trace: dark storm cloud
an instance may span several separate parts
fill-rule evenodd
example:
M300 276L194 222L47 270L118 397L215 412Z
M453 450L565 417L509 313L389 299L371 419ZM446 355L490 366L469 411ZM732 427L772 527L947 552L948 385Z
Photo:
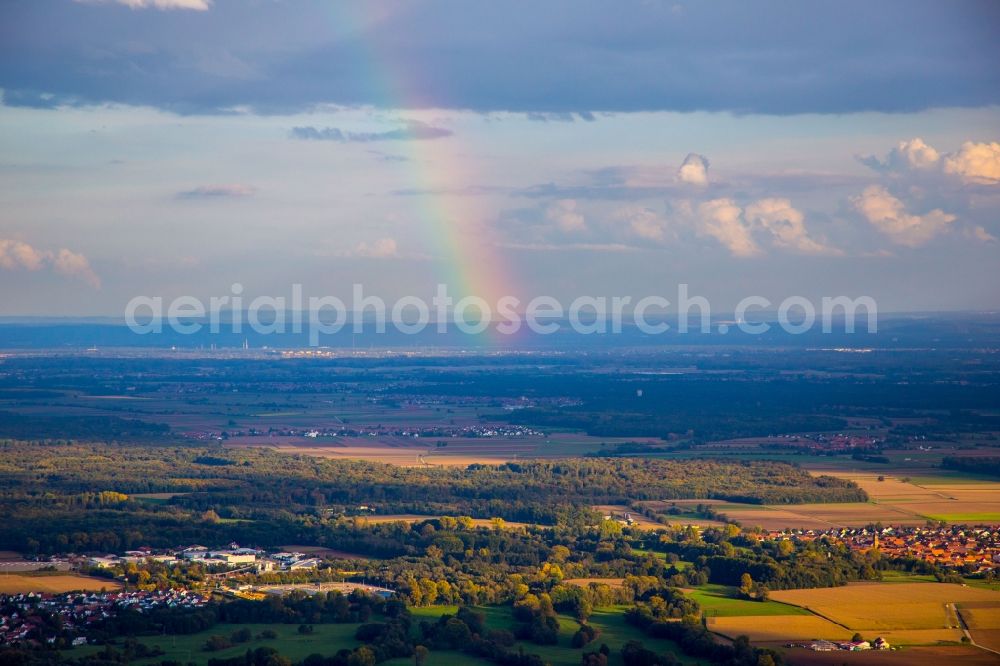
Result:
M851 1L832 3L777 2L615 3L580 1L481 3L450 1L333 3L305 0L280 2L214 1L208 11L161 11L61 0L7 0L0 8L0 82L7 104L48 107L60 104L122 103L153 106L185 113L217 113L244 106L262 113L297 111L321 103L407 108L431 107L544 114L574 114L586 120L594 111L697 110L776 114L875 111L900 112L952 106L980 106L1000 103L999 5L991 2Z

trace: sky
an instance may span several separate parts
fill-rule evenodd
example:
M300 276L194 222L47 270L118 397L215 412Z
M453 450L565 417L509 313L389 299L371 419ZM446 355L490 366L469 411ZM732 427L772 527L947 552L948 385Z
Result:
M309 294L347 296L355 283L388 300L411 295L427 298L441 282L454 294L496 298L675 295L680 282L724 312L746 296L873 296L882 311L1000 310L1000 6L992 2L547 2L216 0L4 0L0 13L0 315L119 315L134 295L210 299L241 283L247 295L286 296L296 282Z

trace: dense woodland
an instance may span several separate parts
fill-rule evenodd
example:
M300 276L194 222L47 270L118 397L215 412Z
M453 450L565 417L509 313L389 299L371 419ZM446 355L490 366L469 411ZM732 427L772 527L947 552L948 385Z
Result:
M942 468L978 474L1000 477L1000 457L992 456L950 456L942 458Z
M0 444L0 502L10 518L0 538L0 547L37 552L116 550L147 545L164 548L187 542L238 542L265 545L327 541L331 517L350 512L359 505L374 507L377 512L459 515L552 525L584 525L596 522L589 505L655 499L721 499L757 503L864 501L867 495L850 482L828 477L813 477L792 464L763 461L731 462L704 460L575 459L470 466L466 468L402 468L381 464L284 455L266 451L114 445L41 444L7 441ZM379 555L406 553L406 543L390 538L366 543L346 538L341 546ZM137 493L183 493L161 504L131 498Z

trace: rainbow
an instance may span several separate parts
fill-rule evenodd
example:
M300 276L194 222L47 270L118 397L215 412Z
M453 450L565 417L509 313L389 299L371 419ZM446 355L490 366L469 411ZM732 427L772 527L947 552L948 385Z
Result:
M461 156L456 150L455 139L415 140L401 142L400 147L407 160L400 163L408 172L406 179L416 194L414 212L428 242L429 253L435 258L433 280L448 285L449 294L457 301L464 296L482 297L493 310L501 296L517 295L514 282L501 253L479 229L490 212L477 208L477 196L461 192L464 183L475 182L475 164ZM428 109L434 106L421 96L419 77L399 58L394 58L388 50L365 35L367 27L386 18L390 9L378 2L323 3L329 9L336 36L355 41L362 70L357 73L373 88L379 106L388 109ZM491 337L503 337L490 326L484 334ZM467 313L475 317L476 311L473 306Z

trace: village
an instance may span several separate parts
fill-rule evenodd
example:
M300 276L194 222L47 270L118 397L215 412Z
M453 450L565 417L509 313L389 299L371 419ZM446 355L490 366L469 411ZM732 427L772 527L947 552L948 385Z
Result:
M21 644L54 645L62 638L70 647L87 644L86 632L91 626L114 616L123 610L129 609L143 613L160 608L198 608L208 603L208 597L186 590L156 590L150 591L75 592L61 594L33 593L16 594L0 597L0 647Z
M856 652L874 650L888 650L893 649L888 642L883 637L879 637L872 641L856 640L840 642L836 642L825 640L818 640L805 644L788 643L785 647L800 647L809 649L818 652L827 652L839 650Z
M910 558L924 561L942 567L961 570L966 573L992 575L1000 566L1000 526L984 527L955 526L947 527L884 527L876 525L872 527L831 529L826 531L812 530L776 530L768 533L769 538L777 540L789 539L799 541L810 541L823 538L844 543L854 551L878 550L882 556L893 559Z
M247 430L221 431L199 430L184 433L185 437L200 441L223 441L233 438L256 437L303 437L311 439L342 437L355 438L371 438L392 437L418 439L423 438L456 438L479 439L537 437L544 436L541 431L522 426L495 424L485 424L459 427L392 428L374 427L351 428L346 426L314 428L270 428L266 431L251 427Z

